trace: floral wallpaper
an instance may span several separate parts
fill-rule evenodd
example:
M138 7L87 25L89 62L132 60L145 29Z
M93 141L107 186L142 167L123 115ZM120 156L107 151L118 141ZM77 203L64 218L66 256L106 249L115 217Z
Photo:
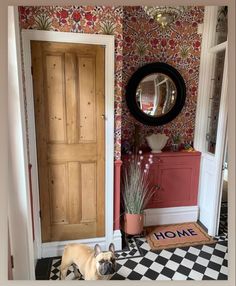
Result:
M116 160L119 160L121 156L121 113L122 91L122 76L123 56L122 58L123 40L122 28L123 26L123 7L97 6L65 6L61 7L55 6L21 6L19 9L20 29L24 29L47 30L63 32L88 33L99 34L115 35L115 90L114 94L115 98L115 133L114 137L115 151L114 155Z
M164 30L152 19L146 14L141 6L125 6L121 7L107 6L39 6L35 7L25 6L19 8L20 27L23 29L30 29L60 31L66 32L85 33L111 34L115 35L115 133L114 137L115 145L115 159L120 159L121 155L121 145L126 146L132 146L134 142L134 138L138 135L142 145L146 146L145 137L152 132L162 132L169 136L176 133L176 129L181 135L183 140L192 141L194 134L194 127L197 97L199 71L201 39L201 35L197 33L198 28L198 24L203 22L204 7L189 7L183 15L168 28ZM177 69L182 75L185 81L187 90L186 98L186 102L181 114L171 122L159 127L151 127L141 124L133 118L126 106L125 97L125 87L132 73L144 64L157 61L168 63ZM138 134L134 132L139 130Z
M161 28L158 24L145 13L142 7L137 6L135 7L124 7L123 32L123 75L124 95L125 93L125 87L132 74L140 67L147 63L156 62L164 62L176 68L184 78L186 85L186 100L185 105L180 114L174 120L167 124L157 127L147 126L139 123L130 113L126 105L125 96L123 96L122 107L122 147L127 148L132 146L137 135L141 146L146 147L145 137L151 133L164 133L170 137L178 132L181 136L183 141L193 141L194 133L199 71L201 39L201 35L197 33L198 29L198 24L203 22L204 7L189 7L176 22L175 22L165 29ZM167 145L171 143L170 138Z

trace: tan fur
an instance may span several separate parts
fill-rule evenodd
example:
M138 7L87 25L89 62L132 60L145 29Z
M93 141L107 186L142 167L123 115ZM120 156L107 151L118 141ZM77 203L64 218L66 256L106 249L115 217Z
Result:
M65 247L62 258L60 270L61 270L61 278L63 281L66 277L67 271L70 265L74 263L78 267L80 272L83 276L85 280L108 280L110 279L112 275L100 275L97 270L97 265L102 258L105 259L110 259L113 254L109 251L100 253L95 257L95 252L92 248L87 245L79 244L70 244Z

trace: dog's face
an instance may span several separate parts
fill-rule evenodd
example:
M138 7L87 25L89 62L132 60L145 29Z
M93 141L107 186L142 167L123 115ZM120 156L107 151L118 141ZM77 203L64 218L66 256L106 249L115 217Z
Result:
M94 249L95 251L95 255L97 272L101 275L103 276L106 275L111 275L115 273L116 267L116 260L114 251L115 251L113 242L111 243L108 251L101 251L100 245L96 244Z

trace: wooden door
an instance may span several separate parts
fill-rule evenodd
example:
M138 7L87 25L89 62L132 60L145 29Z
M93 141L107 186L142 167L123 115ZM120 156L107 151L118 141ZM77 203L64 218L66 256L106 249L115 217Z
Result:
M105 235L104 224L105 191L104 187L105 173L104 106L105 102L104 87L104 46L93 45L31 41L33 84L37 149L38 171L40 196L42 241L46 242L101 237Z

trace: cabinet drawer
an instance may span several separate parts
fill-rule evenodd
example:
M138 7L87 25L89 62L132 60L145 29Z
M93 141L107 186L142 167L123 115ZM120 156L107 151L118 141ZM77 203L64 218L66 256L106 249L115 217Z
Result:
M165 156L153 156L153 164L171 164L169 165L176 164L194 164L194 163L199 161L200 159L200 157L198 156L186 157L188 156L178 156L173 157L169 156L163 157Z

